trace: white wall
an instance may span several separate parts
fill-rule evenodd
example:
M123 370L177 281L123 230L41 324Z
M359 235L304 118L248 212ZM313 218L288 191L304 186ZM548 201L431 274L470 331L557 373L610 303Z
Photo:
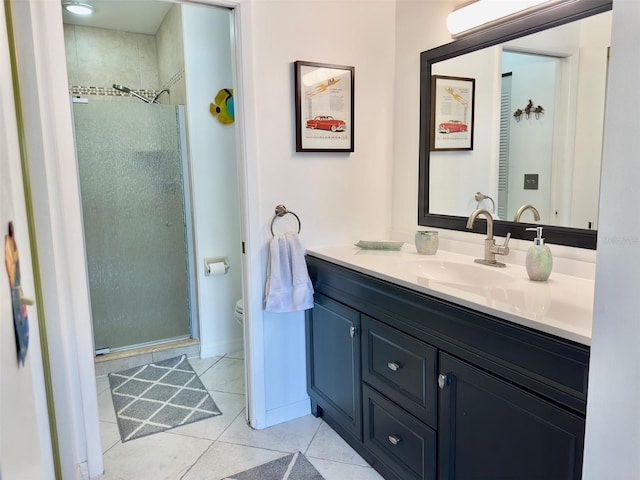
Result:
M534 205L540 213L542 224L549 224L554 217L551 211L552 187L552 177L554 128L557 124L555 117L557 61L550 57L533 57L526 55L529 60L508 66L503 66L503 72L512 72L511 110L524 109L531 98L535 109L539 105L543 106L545 112L537 118L533 112L528 117L523 113L518 122L511 116L510 123L509 158L509 184L507 217L503 220L512 220L519 206L529 204ZM538 189L524 189L524 174L538 174ZM506 58L516 54L505 53Z
M464 56L450 59L434 65L432 74L459 77L475 78L474 127L474 145L471 151L430 152L430 170L432 178L447 180L431 182L429 194L429 207L431 211L463 216L467 216L478 207L473 195L479 191L490 196L497 202L497 183L500 110L499 112L501 50L497 47L484 49ZM415 200L417 211L417 196Z
M251 212L260 224L255 246L260 248L260 281L251 292L251 330L263 329L262 357L249 360L264 367L264 413L255 411L252 426L265 426L309 412L309 402L306 390L304 316L302 312L287 314L267 314L262 311L262 303L268 244L271 238L269 227L276 204L283 204L298 215L302 221L301 240L304 246L351 243L363 239L388 239L391 219L391 189L394 100L395 2L391 0L368 2L346 0L339 3L328 0L293 1L269 0L251 3L251 39L252 61L248 75L256 107L247 129L248 134L255 131L255 142L248 154L253 165L259 191L251 193L259 204L259 212ZM295 129L293 63L297 60L355 66L355 151L351 153L295 153Z
M29 333L29 347L24 365L19 365L15 340L9 280L4 266L5 258L3 254L0 269L0 398L0 478L12 479L16 478L53 479L53 462L44 385L44 377L37 311L35 306L28 307ZM14 106L11 69L7 39L4 4L0 9L0 170L2 174L0 184L0 240L3 246L3 250L9 222L13 222L15 238L19 252L21 281L24 296L35 298L29 230L24 199L16 117Z
M233 76L231 56L230 11L224 8L208 8L184 5L182 11L185 71L187 102L186 111L189 136L189 162L192 168L191 174L195 239L195 264L198 289L198 313L202 358L242 350L242 330L233 316L236 301L241 298L241 263L240 218L235 145L235 124L222 124L209 112L209 106L220 89L232 87ZM226 275L204 276L204 257L228 257L231 268Z
M636 480L640 471L640 357L638 346L640 339L640 323L637 318L640 307L640 254L640 226L635 199L640 168L636 153L640 148L640 119L635 108L640 101L640 92L637 87L637 78L640 71L640 57L637 50L640 39L640 3L634 1L614 0L613 15L612 52L610 63L601 187L595 300L589 381L585 455L583 479L590 480L607 478L623 480Z
M393 208L391 217L393 234L399 238L405 236L413 238L413 233L418 228L417 219L419 136L420 52L450 42L451 38L446 28L445 20L452 7L450 2L440 1L398 0L397 5L397 13L396 24L403 27L397 29L394 101L393 172Z
M574 201L571 202L571 216L572 224L587 229L590 223L592 228L598 229L598 219L600 175L583 175L579 172L600 172L603 147L603 131L605 119L606 94L601 93L606 91L608 70L608 48L611 44L611 11L585 20L584 26L581 31L580 62L579 83L577 91L577 112L575 120L576 139L574 161L574 175L572 189Z

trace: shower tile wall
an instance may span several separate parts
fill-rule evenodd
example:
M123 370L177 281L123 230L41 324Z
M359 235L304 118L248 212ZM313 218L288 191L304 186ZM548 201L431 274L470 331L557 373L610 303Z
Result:
M182 30L182 17L180 5L174 5L167 14L156 34L156 42L158 54L158 72L160 84L169 87L171 91L171 102L175 104L186 104L186 97L184 71L184 52Z
M83 92L91 88L91 97L103 100L140 101L111 88L114 83L124 85L149 96L163 88L170 88L171 95L162 94L160 98L161 103L185 104L184 62L180 5L176 5L170 9L156 35L150 35L67 24L64 24L65 45L69 83L70 87L82 87Z
M156 44L154 36L119 31L64 24L68 73L70 85L92 86L99 87L111 87L113 83L125 85L133 89L156 89L160 86L158 77Z

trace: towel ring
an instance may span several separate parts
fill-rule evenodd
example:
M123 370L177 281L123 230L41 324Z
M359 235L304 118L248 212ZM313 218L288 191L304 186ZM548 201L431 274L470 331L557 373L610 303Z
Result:
M297 214L287 209L284 205L280 204L275 207L275 215L272 220L270 225L270 229L272 236L275 236L273 229L274 222L277 218L285 216L286 214L290 214L294 216L298 223L298 234L301 230L301 222Z
M480 204L485 200L489 200L491 203L492 207L490 213L495 213L495 203L493 199L489 196L481 193L482 192L477 192L474 197L477 202L477 208L480 208Z

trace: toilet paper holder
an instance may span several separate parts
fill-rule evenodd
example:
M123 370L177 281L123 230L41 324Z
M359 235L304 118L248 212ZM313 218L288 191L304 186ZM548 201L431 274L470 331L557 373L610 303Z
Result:
M205 272L205 276L215 275L218 274L222 274L221 270L217 273L212 273L212 266L220 263L224 264L224 274L226 274L230 267L228 257L204 257Z

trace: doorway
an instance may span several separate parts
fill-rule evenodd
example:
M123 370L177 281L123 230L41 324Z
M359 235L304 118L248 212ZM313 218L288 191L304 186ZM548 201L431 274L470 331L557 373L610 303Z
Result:
M103 326L94 318L95 348L105 353L167 341L194 338L185 344L191 353L195 342L202 356L222 355L243 349L243 331L234 318L235 305L242 296L239 187L236 161L235 124L223 124L210 108L218 90L233 88L232 56L235 46L231 44L233 16L228 8L159 2L134 2L130 11L127 2L101 2L102 9L127 7L128 16L110 16L126 22L121 25L102 23L98 17L92 25L63 16L70 93L85 103L74 104L76 131L82 130L81 121L90 124L93 133L109 129L102 146L87 145L82 148L101 157L84 170L80 156L81 141L77 142L79 169L83 203L89 200L81 183L89 179L105 190L102 215L115 218L142 205L141 217L147 224L133 219L130 223L87 219L98 211L83 211L92 315L108 319L113 335L101 339ZM168 129L172 132L160 134L162 139L142 140L146 127L157 129L161 108L173 108ZM171 139L180 155L174 158L171 176L159 155L157 146ZM204 268L205 258L226 258L231 268L221 276L209 276ZM110 112L114 125L108 126L83 114L95 108ZM136 192L130 203L124 194L115 201L109 197L121 182ZM174 217L153 219L153 215L167 215L160 207L170 196L175 202ZM105 238L111 235L126 243L126 248L113 247L107 259ZM129 142L139 145L128 161L118 146ZM123 156L123 163L111 168L105 157ZM131 18L138 7L143 7L139 21L131 27ZM113 275L104 265L121 263L118 275ZM130 313L134 307L142 310L138 315L149 318L146 324ZM184 122L175 123L175 107L184 112ZM120 227L116 234L106 231L109 225ZM146 189L132 185L151 187L146 198L140 197ZM171 231L173 243L161 243ZM134 289L122 284L133 280L137 283ZM163 105L146 103L145 99L156 100ZM93 226L97 233L91 236L88 227ZM152 238L159 245L150 248ZM115 337L126 337L126 344ZM134 263L125 254L133 254ZM96 257L98 266L90 265Z

